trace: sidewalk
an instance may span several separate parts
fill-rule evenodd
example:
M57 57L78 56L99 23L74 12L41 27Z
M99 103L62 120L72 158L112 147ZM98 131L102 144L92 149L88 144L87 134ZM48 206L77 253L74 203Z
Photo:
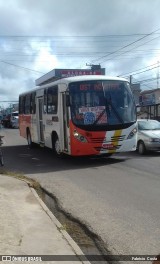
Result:
M26 259L30 256L42 256L42 262L46 258L44 263L58 263L60 264L65 263L69 264L74 263L78 264L83 263L87 264L90 263L85 258L81 250L73 240L63 228L59 222L50 211L38 196L34 189L30 188L26 182L10 177L4 175L0 175L0 255L6 256L7 255L23 255ZM13 257L10 263L17 263ZM5 258L3 258L3 262L0 263L6 263ZM55 255L58 255L56 260ZM65 256L66 256L68 261L66 261Z

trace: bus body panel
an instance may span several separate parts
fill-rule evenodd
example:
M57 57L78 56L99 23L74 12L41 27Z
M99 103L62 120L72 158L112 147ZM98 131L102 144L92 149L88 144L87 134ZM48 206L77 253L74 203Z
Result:
M98 155L110 153L114 154L115 153L128 151L132 151L136 150L135 138L129 139L127 139L128 136L133 129L136 128L136 124L135 124L130 127L126 129L115 130L111 131L85 131L81 129L75 127L71 121L70 126L71 148L71 155L75 156L92 155ZM74 134L74 130L75 130L81 135L85 137L87 141L87 143L78 141L73 135Z
M31 131L31 117L32 119L31 115L19 115L19 124L20 124L19 128L20 132L20 136L21 136L27 139L27 136L26 131L28 127Z

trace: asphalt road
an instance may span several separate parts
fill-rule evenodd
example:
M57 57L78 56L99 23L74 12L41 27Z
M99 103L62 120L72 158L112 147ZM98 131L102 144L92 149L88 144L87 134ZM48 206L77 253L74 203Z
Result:
M1 132L5 135L4 153L6 170L21 172L28 176L38 180L44 188L55 195L59 200L63 208L84 223L104 240L108 249L114 254L121 254L132 255L136 254L158 255L160 252L160 153L151 153L144 156L141 156L135 152L115 155L108 159L104 158L68 158L63 160L59 160L53 156L51 150L41 148L29 149L24 139L20 137L18 129L5 129Z

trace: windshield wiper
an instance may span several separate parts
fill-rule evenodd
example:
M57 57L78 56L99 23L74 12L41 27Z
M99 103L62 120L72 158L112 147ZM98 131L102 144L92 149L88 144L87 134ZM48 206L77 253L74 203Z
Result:
M93 124L93 125L97 124L97 123L101 118L104 114L106 110L106 107L97 118Z
M120 123L124 124L124 121L121 116L120 116L115 108L112 103L111 100L109 102L107 98L105 98L107 103L107 107L105 107L105 108L97 118L93 124L93 125L97 124L97 123L101 118L104 114L106 112L108 112L110 116L110 112L109 107L110 105L111 107L112 108L115 115L120 122Z

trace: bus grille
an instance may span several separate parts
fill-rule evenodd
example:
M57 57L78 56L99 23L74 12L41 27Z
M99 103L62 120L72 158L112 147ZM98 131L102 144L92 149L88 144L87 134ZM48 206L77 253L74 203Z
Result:
M93 138L89 139L91 140L91 143L102 143L100 144L105 143L112 142L123 141L125 139L125 135L121 135L123 136L115 136L111 137L111 140L107 140L103 138Z

